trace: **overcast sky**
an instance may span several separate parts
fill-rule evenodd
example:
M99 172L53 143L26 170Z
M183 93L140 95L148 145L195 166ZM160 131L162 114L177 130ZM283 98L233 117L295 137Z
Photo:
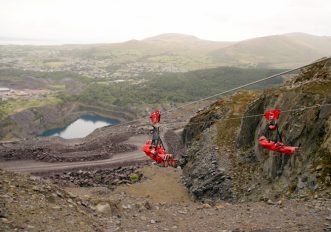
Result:
M0 0L0 40L20 40L25 39L45 41L52 41L58 43L78 43L119 42L134 39L140 39L164 33L180 33L194 35L203 39L219 41L236 41L261 36L294 32L303 32L318 35L331 35L331 0Z

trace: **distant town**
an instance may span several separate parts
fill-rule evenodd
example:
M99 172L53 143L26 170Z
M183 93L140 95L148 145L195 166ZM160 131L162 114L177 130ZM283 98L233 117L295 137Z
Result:
M27 100L44 98L51 95L55 93L55 91L48 90L44 89L24 89L20 90L3 87L0 86L0 99L3 101L10 100L8 99L21 100Z
M3 54L0 58L0 69L17 69L43 72L70 71L86 77L97 79L107 79L112 80L125 79L137 77L144 73L152 73L156 74L183 72L187 71L186 69L178 67L174 62L146 62L139 60L125 61L125 62L112 59L113 58L106 57L101 59L97 57L89 57L85 58L77 57L75 54L63 55L67 52L77 53L70 50L69 51L61 49L56 50L56 48L50 49L28 49L23 46L22 48L15 46L2 46L0 50Z

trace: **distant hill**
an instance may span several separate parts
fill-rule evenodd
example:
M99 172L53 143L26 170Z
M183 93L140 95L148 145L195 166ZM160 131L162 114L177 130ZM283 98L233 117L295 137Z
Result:
M287 67L287 68L301 65L307 63L325 56L331 56L331 36L317 36L301 33L291 33L289 34L269 36L245 40L217 50L210 53L210 55L214 57L216 63L220 63L225 65L242 66L252 66L275 67Z
M95 59L99 60L106 59L112 59L113 63L122 65L125 64L138 62L142 63L160 65L172 65L178 68L182 71L186 71L216 67L219 65L212 61L212 58L209 53L233 44L233 42L218 42L203 40L193 36L180 34L162 34L157 36L144 39L145 40L131 40L121 43L100 44L84 45L68 45L62 46L67 49L63 55L66 56L72 56L76 58L91 59Z
M170 63L192 70L222 66L251 67L278 68L290 68L306 64L322 57L331 56L331 36L318 36L302 33L294 33L261 37L251 39L237 42L227 42L203 40L194 36L181 34L170 33L160 35L142 40L131 40L123 43L109 44L99 44L87 46L87 51L90 56L103 56L111 53L113 58L120 60L120 62L129 62Z
M209 56L209 53L226 47L230 45L234 44L234 42L219 42L204 40L189 35L169 33L170 34L163 34L153 37L147 38L143 40L130 40L126 42L122 43L110 44L106 44L100 47L97 44L96 46L103 49L118 50L126 51L130 50L136 52L136 54L141 54L144 58L148 58L151 56L163 56L167 55L174 56L185 56L189 55L193 59L197 57L205 56Z
M220 49L228 46L234 44L234 42L220 42L204 40L198 38L194 36L181 34L169 33L167 34L163 34L153 37L148 38L141 41L143 43L147 43L150 45L157 46L165 48L172 50L178 49L182 50L186 49L190 49L193 51L197 51L205 53L205 52L212 51L216 49Z
M144 73L174 73L228 66L247 68L291 68L306 64L326 56L331 56L331 36L318 36L301 33L294 33L262 37L236 42L208 41L189 35L169 33L159 35L141 40L132 40L121 43L89 44L72 44L56 46L4 46L0 46L0 52L3 57L12 57L1 64L6 68L20 68L37 70L52 71L73 71L85 76L115 79L128 79ZM33 62L37 58L39 62ZM12 62L13 57L16 61Z

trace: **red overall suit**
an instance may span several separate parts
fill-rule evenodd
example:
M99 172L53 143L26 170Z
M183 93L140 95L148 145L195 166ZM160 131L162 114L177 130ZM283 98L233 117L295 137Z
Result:
M148 156L159 164L162 164L164 167L168 167L169 162L171 166L176 167L177 165L173 155L171 154L167 154L163 145L159 132L159 128L155 125L160 122L160 119L161 115L159 110L152 112L150 118L153 125L153 131L152 129L153 135L153 140L147 140L146 144L144 145L143 150L147 156Z

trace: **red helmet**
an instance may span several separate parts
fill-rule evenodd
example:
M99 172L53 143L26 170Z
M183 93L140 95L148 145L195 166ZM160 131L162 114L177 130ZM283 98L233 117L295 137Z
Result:
M159 110L155 110L157 111L152 112L150 118L152 123L155 124L160 122L160 117L161 115Z
M268 120L274 120L278 119L281 112L281 110L277 109L273 110L272 110L265 112L264 117Z

